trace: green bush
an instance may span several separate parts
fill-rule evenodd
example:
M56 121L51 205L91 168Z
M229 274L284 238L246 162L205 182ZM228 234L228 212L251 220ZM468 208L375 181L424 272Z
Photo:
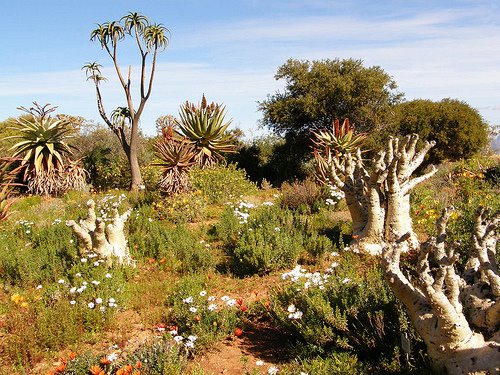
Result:
M399 311L395 300L384 280L382 269L378 264L358 255L346 252L341 256L334 252L332 265L324 272L309 272L300 266L282 275L285 282L272 293L272 314L275 322L280 327L304 343L309 354L327 356L331 353L343 352L355 354L359 357L378 363L392 358L395 348L399 345L400 335L403 331L413 339L417 340L413 331L404 324L406 317Z
M172 225L156 218L155 213L150 206L143 206L136 209L132 214L129 220L129 234L128 241L131 248L131 255L137 259L151 258L156 260L165 259L165 265L177 272L184 273L195 272L202 269L208 269L214 265L214 261L211 249L200 243L199 237L184 225Z
M167 301L169 309L166 319L170 331L173 336L181 337L187 352L197 352L232 334L236 327L240 325L241 316L245 313L241 308L236 299L226 295L216 295L216 291L207 290L204 278L197 276L190 276L179 281L175 288L176 292L170 296Z
M200 222L203 218L204 220L207 203L207 198L198 189L198 191L173 195L161 199L154 203L155 216L162 220L167 220L177 224L192 222Z
M262 275L280 269L292 266L296 261L303 248L303 237L293 226L293 213L282 209L278 206L263 206L259 207L247 202L241 202L236 206L228 207L222 216L221 221L217 228L218 236L224 243L225 250L230 260L230 269L239 276L246 276L254 274Z
M228 166L218 165L212 168L193 168L188 172L194 190L200 190L207 198L209 203L216 203L218 204L233 200L243 195L254 193L257 191L256 186L248 180L245 171L237 168L236 164L229 164Z

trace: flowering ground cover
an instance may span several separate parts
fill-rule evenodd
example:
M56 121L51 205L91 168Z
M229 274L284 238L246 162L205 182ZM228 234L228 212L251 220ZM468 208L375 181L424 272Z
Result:
M287 200L278 189L254 190L248 195L232 192L222 199L203 199L203 215L188 214L184 219L166 212L172 205L154 194L133 195L119 192L93 196L99 217L109 223L109 210L117 203L121 210L132 209L125 231L135 266L111 266L93 252L82 252L80 243L64 222L84 217L88 194L70 193L60 198L23 197L14 204L13 213L0 229L0 373L19 374L321 374L423 374L429 372L425 349L402 308L386 285L379 262L350 248L351 226L341 195L332 189L314 190L297 183L286 187ZM413 220L422 238L433 232L429 223L444 204L455 198L457 212L452 219L450 236L466 245L465 231L471 224L470 206L485 200L498 209L497 188L463 174L446 173L419 188L412 199ZM436 198L435 188L451 175L453 179L452 192L445 201ZM402 261L411 273L414 254L408 254ZM174 199L187 206L191 195ZM197 200L205 194L201 190L195 194Z

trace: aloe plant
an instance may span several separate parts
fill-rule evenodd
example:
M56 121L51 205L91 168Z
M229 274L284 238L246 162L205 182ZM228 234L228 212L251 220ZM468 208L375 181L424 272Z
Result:
M234 152L236 147L234 136L228 133L227 129L231 123L231 120L225 121L225 107L212 102L209 106L203 94L201 104L197 105L187 102L179 109L180 121L177 121L180 132L194 145L196 152L196 159L202 167L211 166L220 161L224 161L223 153Z
M190 183L187 171L191 166L197 163L195 148L188 140L175 134L172 126L168 126L162 129L162 138L156 142L154 146L156 155L160 161L152 165L159 166L163 169L163 174L160 183L160 189L167 195L171 195L188 191L190 188Z
M0 159L0 222L4 221L11 215L10 209L11 205L15 202L15 199L11 197L14 186L19 185L19 184L14 183L15 176L19 171L19 166L15 167L15 164L20 160L13 158L9 158L5 157Z
M321 183L326 184L329 182L328 178L330 169L334 163L338 163L342 158L349 154L356 158L360 155L357 151L363 143L366 137L366 133L360 133L356 134L354 127L350 125L349 120L345 119L341 125L337 118L332 123L332 129L320 130L312 133L311 141L314 143L313 152L315 160L315 177Z
M362 145L366 137L366 133L360 133L356 134L354 127L350 125L349 120L345 119L341 126L338 119L335 119L332 123L332 129L319 130L312 133L311 139L314 145L314 149L328 152L328 151L332 152L335 157L341 158L347 154L355 154L356 149Z
M34 107L27 109L23 107L18 108L28 114L20 117L12 128L19 133L9 138L21 140L9 149L13 152L12 157L21 157L21 166L24 170L24 179L30 192L36 194L56 194L60 185L59 179L65 168L64 157L71 154L71 147L67 142L73 129L66 118L57 119L50 115L56 109L48 104L43 107L34 102Z

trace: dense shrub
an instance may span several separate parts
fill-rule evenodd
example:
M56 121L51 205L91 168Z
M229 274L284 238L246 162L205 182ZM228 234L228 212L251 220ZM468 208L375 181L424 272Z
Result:
M230 164L227 166L221 165L217 165L211 168L193 168L188 173L194 190L200 190L207 198L209 203L224 203L244 195L257 192L256 186L248 180L245 171L237 168L236 164Z
M297 181L290 183L283 183L281 190L282 195L281 202L282 207L293 209L297 209L302 206L308 213L312 212L322 204L324 200L324 193L320 187L312 180L308 179L303 181Z
M194 232L183 225L170 225L162 220L157 219L151 207L147 206L142 206L132 213L129 223L129 235L128 240L132 256L138 259L142 259L149 258L164 261L164 265L175 271L182 273L191 272L209 268L215 264L211 250L202 244Z
M385 283L381 267L365 258L346 251L342 256L336 253L333 254L333 262L325 272L310 272L298 265L291 271L283 274L284 283L276 288L272 295L272 315L279 326L303 342L310 354L327 355L338 352L349 352L362 358L377 362L391 359L400 342L400 334L408 335L414 344L418 341L414 333L408 326L408 322L405 316L398 308L392 293Z
M246 276L254 274L263 275L281 269L291 267L300 259L309 262L310 260L317 261L328 251L332 251L335 247L331 240L323 234L318 234L314 228L314 220L303 213L290 211L270 202L265 202L260 206L243 201L226 209L216 227L217 237L222 241L225 251L229 258L231 271L240 276Z

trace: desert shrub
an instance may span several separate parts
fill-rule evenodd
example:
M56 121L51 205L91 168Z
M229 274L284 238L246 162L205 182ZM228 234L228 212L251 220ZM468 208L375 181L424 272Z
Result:
M230 335L240 323L240 318L245 312L247 308L242 308L237 299L226 295L217 295L215 291L207 289L204 278L193 276L181 279L176 286L176 292L169 296L167 303L169 307L169 312L166 317L167 327L176 340L182 341L187 352L196 352Z
M272 295L272 314L277 325L304 343L310 355L314 353L322 356L337 352L345 352L355 354L361 358L377 362L391 357L399 343L401 333L409 335L412 340L417 340L414 332L408 327L405 316L399 311L392 293L385 283L381 267L377 263L346 251L342 256L334 252L332 265L324 272L310 272L299 266L289 272L283 274L284 283L276 288Z
M12 232L4 231L0 234L1 247L0 254L0 266L3 270L1 278L6 282L15 285L28 285L38 284L44 281L53 281L64 275L71 265L77 252L76 246L72 242L72 232L59 221L54 222L51 226L40 227L33 222L25 220L20 220L14 226Z
M300 207L305 208L308 212L312 212L316 208L323 196L321 189L313 180L308 179L303 181L297 181L290 183L283 183L281 187L282 197L281 202L282 207L293 209L297 209Z
M126 275L122 270L109 270L98 261L89 257L77 260L64 278L60 278L57 282L46 282L34 288L21 290L11 295L11 307L4 318L7 323L5 341L0 346L0 350L4 351L11 363L21 366L30 367L32 361L44 351L57 351L65 347L82 341L109 326L116 311L124 304L119 290L123 291Z
M155 212L155 216L161 220L167 220L178 224L192 222L200 222L205 216L205 212L207 204L207 200L206 196L202 194L200 190L191 192L173 195L161 199L155 202L153 206Z
M321 375L354 375L362 373L362 366L355 354L343 352L334 352L325 357L319 357L309 358L302 360L298 363L291 366L289 370L291 374L302 373ZM281 372L286 373L286 370Z
M190 272L195 272L201 269L209 269L214 263L213 256L211 250L199 242L199 237L184 225L172 225L156 218L155 213L150 206L143 206L136 209L129 220L129 245L131 248L131 254L137 259L141 259L150 258L158 260L165 259L165 266L169 266L173 270L181 273ZM147 236L143 234L147 232Z
M232 272L240 276L246 276L254 274L262 275L273 271L290 267L299 260L309 263L319 262L324 255L332 251L343 242L343 235L349 232L349 228L345 229L340 226L332 226L331 221L325 222L323 214L309 215L303 212L284 209L270 202L265 202L260 206L244 201L234 204L229 204L215 227L215 239L222 241L223 247L229 259L229 267Z
M228 166L218 165L212 168L194 168L189 171L189 176L194 190L200 190L208 199L208 203L224 203L244 195L257 192L256 186L248 180L244 169L238 169L236 164L229 164Z
M299 231L294 228L293 224L294 220L292 212L285 210L269 202L259 207L247 202L241 202L235 206L228 207L222 216L221 221L217 228L218 236L224 243L225 250L230 260L230 268L236 275L243 276L255 274L263 275L272 271L289 267L295 263L302 248L303 238Z

